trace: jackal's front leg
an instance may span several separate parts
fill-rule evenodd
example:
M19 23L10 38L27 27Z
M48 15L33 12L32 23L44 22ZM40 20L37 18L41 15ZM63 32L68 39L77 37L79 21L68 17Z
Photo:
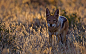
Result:
M49 34L49 44L52 45L52 35Z
M57 44L58 42L59 44L60 39L59 35L56 35Z
M61 31L60 33L61 29L57 29L59 30L56 32L56 40L59 40L57 42L58 44L61 39L60 37Z

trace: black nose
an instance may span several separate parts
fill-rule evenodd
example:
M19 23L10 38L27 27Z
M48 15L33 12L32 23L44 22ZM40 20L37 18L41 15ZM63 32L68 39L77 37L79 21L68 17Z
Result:
M52 24L50 24L50 27L52 27Z

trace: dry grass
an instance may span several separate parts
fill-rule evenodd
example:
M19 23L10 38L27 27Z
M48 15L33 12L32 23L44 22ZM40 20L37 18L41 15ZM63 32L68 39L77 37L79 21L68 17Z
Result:
M9 0L10 1L5 0L0 0L0 54L8 54L6 53L11 54L85 54L86 48L86 23L85 25L86 18L85 20L86 16L86 7L85 0L82 1L78 0L57 0L55 3L54 0L50 1L41 0L43 1L43 2L36 0L38 2L34 3L35 0L17 0L19 1L15 0L11 0L13 1ZM67 46L64 45L60 43L58 44L56 40L56 38L57 37L53 36L53 41L52 45L54 46L50 47L49 44L49 36L47 30L47 26L46 22L45 11L46 7L48 7L52 13L56 8L59 8L60 10L60 14L63 15L68 18L70 22L70 26L69 31L67 36L68 38ZM57 6L54 6L55 5Z

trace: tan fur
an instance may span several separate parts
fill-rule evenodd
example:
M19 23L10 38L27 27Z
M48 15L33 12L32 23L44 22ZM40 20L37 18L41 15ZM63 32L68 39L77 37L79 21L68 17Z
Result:
M63 28L60 29L59 27L60 31L56 31L58 32L58 37L60 34L63 35L64 41L63 39L63 43L66 43L66 36L68 31L69 25L68 19L64 24Z
M56 35L57 39L58 37L58 42L57 40L58 44L60 40L61 42L60 33L62 35L63 43L66 43L66 36L68 31L69 25L68 19L66 22L65 22L63 27L61 29L61 25L58 20L59 14L58 8L55 12L54 15L51 15L49 9L47 7L46 12L46 18L48 25L49 38L49 43L52 44L52 35ZM57 26L52 26L54 24ZM51 24L51 25L50 26L50 24Z

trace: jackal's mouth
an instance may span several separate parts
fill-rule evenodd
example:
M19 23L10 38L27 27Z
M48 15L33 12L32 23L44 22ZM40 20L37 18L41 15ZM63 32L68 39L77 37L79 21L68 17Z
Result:
M47 27L50 28L55 28L53 27Z
M50 28L56 27L56 24L49 24L48 22L48 27L52 27Z

